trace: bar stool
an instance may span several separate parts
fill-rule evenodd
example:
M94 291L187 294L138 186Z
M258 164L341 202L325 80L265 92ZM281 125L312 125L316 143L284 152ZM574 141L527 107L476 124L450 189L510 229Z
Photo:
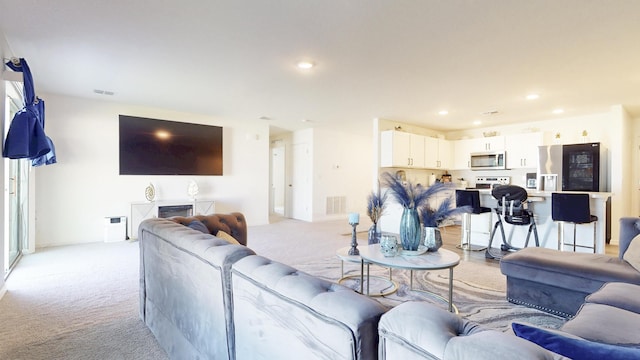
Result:
M472 212L462 214L462 230L461 243L457 247L464 250L479 251L486 249L486 246L471 245L470 236L471 238L471 216L475 214L492 213L490 208L480 206L479 190L456 190L456 207L470 206L472 208ZM490 219L487 226L490 227Z
M558 250L563 250L564 245L572 245L574 253L577 247L591 249L596 253L596 225L598 217L590 214L590 196L586 193L552 193L552 220L558 223ZM576 245L576 228L577 224L587 224L593 222L593 246ZM573 223L573 243L565 243L564 236L564 223Z

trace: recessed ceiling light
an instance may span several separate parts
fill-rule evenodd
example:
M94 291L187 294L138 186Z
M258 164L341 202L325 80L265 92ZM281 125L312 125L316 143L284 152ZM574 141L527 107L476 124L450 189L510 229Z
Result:
M440 115L447 115L448 113L448 111L446 110L442 110L437 113Z
M270 117L266 116L263 116L259 117L259 120L272 120Z
M555 109L551 112L554 114L560 114L564 113L564 110L560 108L556 109Z
M535 100L539 98L540 97L539 94L530 94L526 96L526 99L529 100Z
M316 65L312 62L308 61L299 61L296 66L300 69L305 70L307 70L312 68Z
M308 123L306 122L311 122L311 120L304 118L306 119L302 119L301 122Z
M473 123L473 125L481 125L482 123L482 121L480 120L474 120Z

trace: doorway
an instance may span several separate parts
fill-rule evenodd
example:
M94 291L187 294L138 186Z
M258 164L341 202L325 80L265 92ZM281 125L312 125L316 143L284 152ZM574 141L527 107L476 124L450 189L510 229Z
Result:
M286 168L286 158L285 147L282 141L274 141L271 151L271 210L271 214L281 216L285 216L285 203L286 195L285 197L286 182L285 178Z

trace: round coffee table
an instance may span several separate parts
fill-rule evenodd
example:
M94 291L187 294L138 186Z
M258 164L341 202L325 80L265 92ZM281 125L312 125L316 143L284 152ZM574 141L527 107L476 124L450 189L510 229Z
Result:
M341 285L345 280L350 279L359 278L360 282L360 293L363 294L364 278L364 262L360 255L349 255L350 246L341 248L336 251L336 255L341 261L341 278L336 282ZM394 293L398 288L398 284L392 278L391 268L389 268L389 278L378 276L370 276L367 272L367 296L385 296ZM377 278L386 282L388 286L380 290L379 293L369 294L369 282L370 278ZM344 270L344 262L360 263L360 275L345 275ZM369 270L368 265L366 270Z
M360 256L367 267L367 278L369 275L369 264L376 264L385 267L410 270L410 289L416 291L421 291L429 294L448 303L450 312L459 312L452 301L453 293L453 268L459 264L461 258L456 253L442 248L435 252L426 252L420 255L408 255L401 252L397 255L392 257L385 257L380 250L380 244L374 244L366 246L360 247ZM413 270L438 270L440 269L449 269L449 283L448 300L432 292L413 288Z

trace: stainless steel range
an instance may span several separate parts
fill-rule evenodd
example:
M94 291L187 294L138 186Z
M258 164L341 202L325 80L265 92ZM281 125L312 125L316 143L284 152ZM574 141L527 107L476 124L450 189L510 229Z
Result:
M498 185L506 185L510 184L511 180L511 176L477 176L475 179L475 189L491 189Z

